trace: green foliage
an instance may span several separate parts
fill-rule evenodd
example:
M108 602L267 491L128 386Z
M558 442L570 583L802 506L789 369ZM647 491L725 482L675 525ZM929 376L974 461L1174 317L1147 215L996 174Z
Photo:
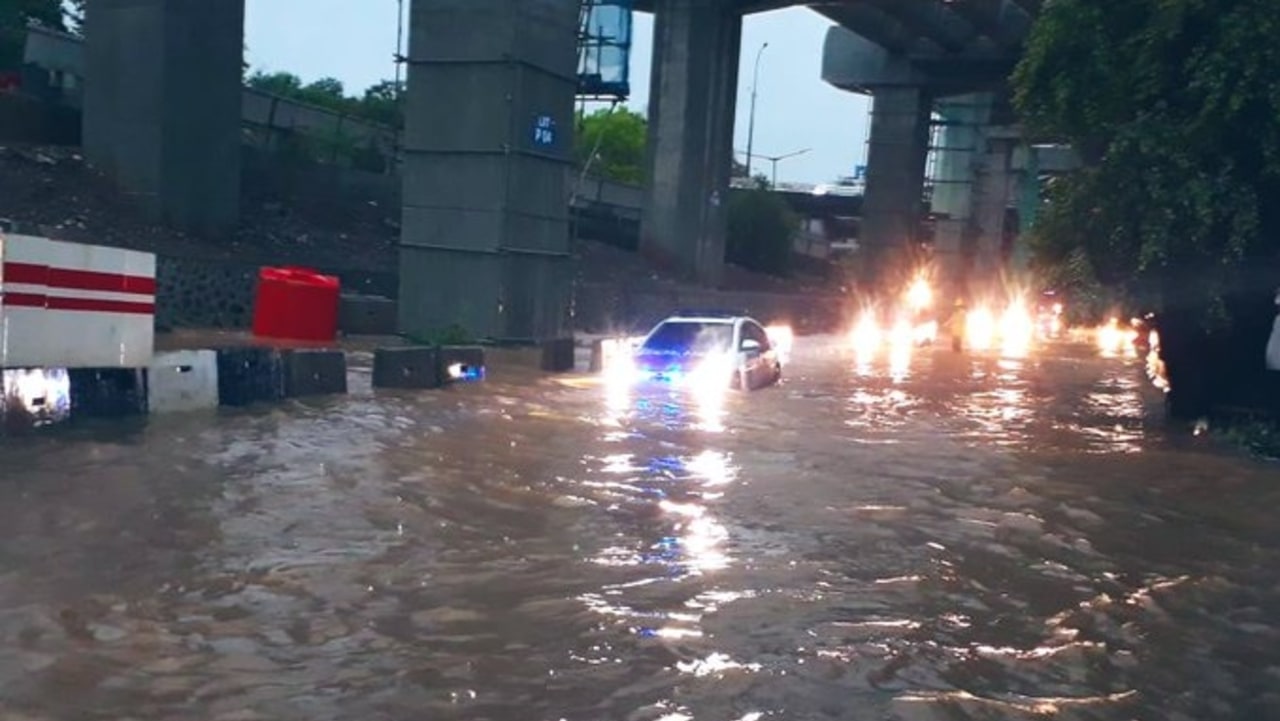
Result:
M359 115L370 121L397 128L403 127L403 120L402 103L405 91L404 82L397 83L390 80L385 80L366 89L360 103Z
M581 165L585 166L594 149L595 157L590 166L592 173L620 183L640 184L644 179L647 137L647 122L644 115L623 108L611 110L604 109L579 118L577 131L575 135L575 159Z
M246 82L248 87L342 114L360 115L360 102L353 98L347 97L342 82L333 78L322 78L304 85L299 77L291 73L284 72L266 73L259 71L249 76Z
M394 127L402 126L401 102L404 92L404 84L388 80L382 81L368 88L360 98L348 96L341 81L331 78L322 78L305 85L297 75L286 72L267 73L258 71L246 77L246 85L251 88L360 119L364 121Z
M727 260L750 270L782 276L788 275L791 266L793 237L800 221L781 196L762 187L753 190L732 191L728 206L728 236L726 254Z
M1122 295L1156 309L1175 305L1199 309L1206 328L1228 321L1222 297L1250 265L1276 262L1280 255L1280 145L1280 34L1280 15L1272 0L1129 0L1107 4L1096 0L1057 0L1046 4L1031 33L1025 55L1014 74L1015 103L1030 133L1039 139L1070 142L1081 154L1087 166L1070 177L1058 179L1033 233L1037 266L1054 280L1104 302Z

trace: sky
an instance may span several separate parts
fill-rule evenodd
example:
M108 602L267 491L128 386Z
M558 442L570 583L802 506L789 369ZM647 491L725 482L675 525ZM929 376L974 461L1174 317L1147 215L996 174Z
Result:
M855 166L865 162L869 98L837 90L820 79L822 44L830 21L803 7L749 16L744 22L734 149L745 154L753 68L762 44L769 43L761 56L755 120L755 172L771 173L771 164L758 156L779 156L808 149L805 153L777 162L778 181L820 183L853 174ZM393 77L397 30L397 0L246 0L246 58L254 70L294 72L306 82L328 76L341 80L352 95L379 81ZM636 14L631 78L632 96L627 105L641 113L646 109L652 50L653 16Z

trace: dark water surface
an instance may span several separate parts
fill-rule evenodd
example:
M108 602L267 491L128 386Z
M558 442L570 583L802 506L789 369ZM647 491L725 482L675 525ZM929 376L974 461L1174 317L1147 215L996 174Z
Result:
M610 393L590 379L501 378L442 393L370 394L208 417L154 419L147 426L7 442L0 454L0 719L20 721L356 721L457 719L507 721L761 721L765 719L1280 719L1280 468L1207 451L1188 438L1167 438L1138 365L1060 346L1020 361L932 352L860 362L832 340L802 339L783 387L722 398Z

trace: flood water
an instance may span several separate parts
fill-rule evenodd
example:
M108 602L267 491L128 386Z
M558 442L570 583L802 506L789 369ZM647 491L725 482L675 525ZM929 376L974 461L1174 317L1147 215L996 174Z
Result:
M1212 450L1193 438L1167 434L1140 365L1061 345L1019 360L936 351L860 360L830 339L800 339L782 387L710 401L658 392L612 394L590 379L498 373L483 384L441 392L372 394L362 374L349 397L6 442L0 453L0 719L7 721L437 721L763 721L767 719L1280 719L1280 468Z

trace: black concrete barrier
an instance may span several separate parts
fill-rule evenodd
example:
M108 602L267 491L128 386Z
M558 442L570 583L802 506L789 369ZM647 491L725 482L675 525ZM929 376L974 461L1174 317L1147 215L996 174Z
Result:
M379 296L348 294L343 294L340 299L338 324L341 331L349 335L391 335L397 332L397 305L395 300Z
M283 357L284 363L285 395L289 397L298 397L343 394L347 393L347 373L345 352L338 350L325 350L299 349L286 352Z
M441 387L442 381L439 349L435 347L421 346L381 348L375 350L372 383L375 388L416 389L435 389Z
M562 373L574 371L576 363L576 349L574 337L567 337L548 340L542 343L541 367L543 371L554 373Z
M220 406L244 406L259 402L276 402L286 397L284 365L281 354L277 350L268 348L226 348L218 350L218 389Z
M70 386L71 419L76 420L95 418L122 418L148 414L147 386L146 371L139 369L73 369L68 371Z
M445 383L478 381L483 379L485 374L485 356L483 347L475 346L444 346L439 349L439 360L440 376Z

